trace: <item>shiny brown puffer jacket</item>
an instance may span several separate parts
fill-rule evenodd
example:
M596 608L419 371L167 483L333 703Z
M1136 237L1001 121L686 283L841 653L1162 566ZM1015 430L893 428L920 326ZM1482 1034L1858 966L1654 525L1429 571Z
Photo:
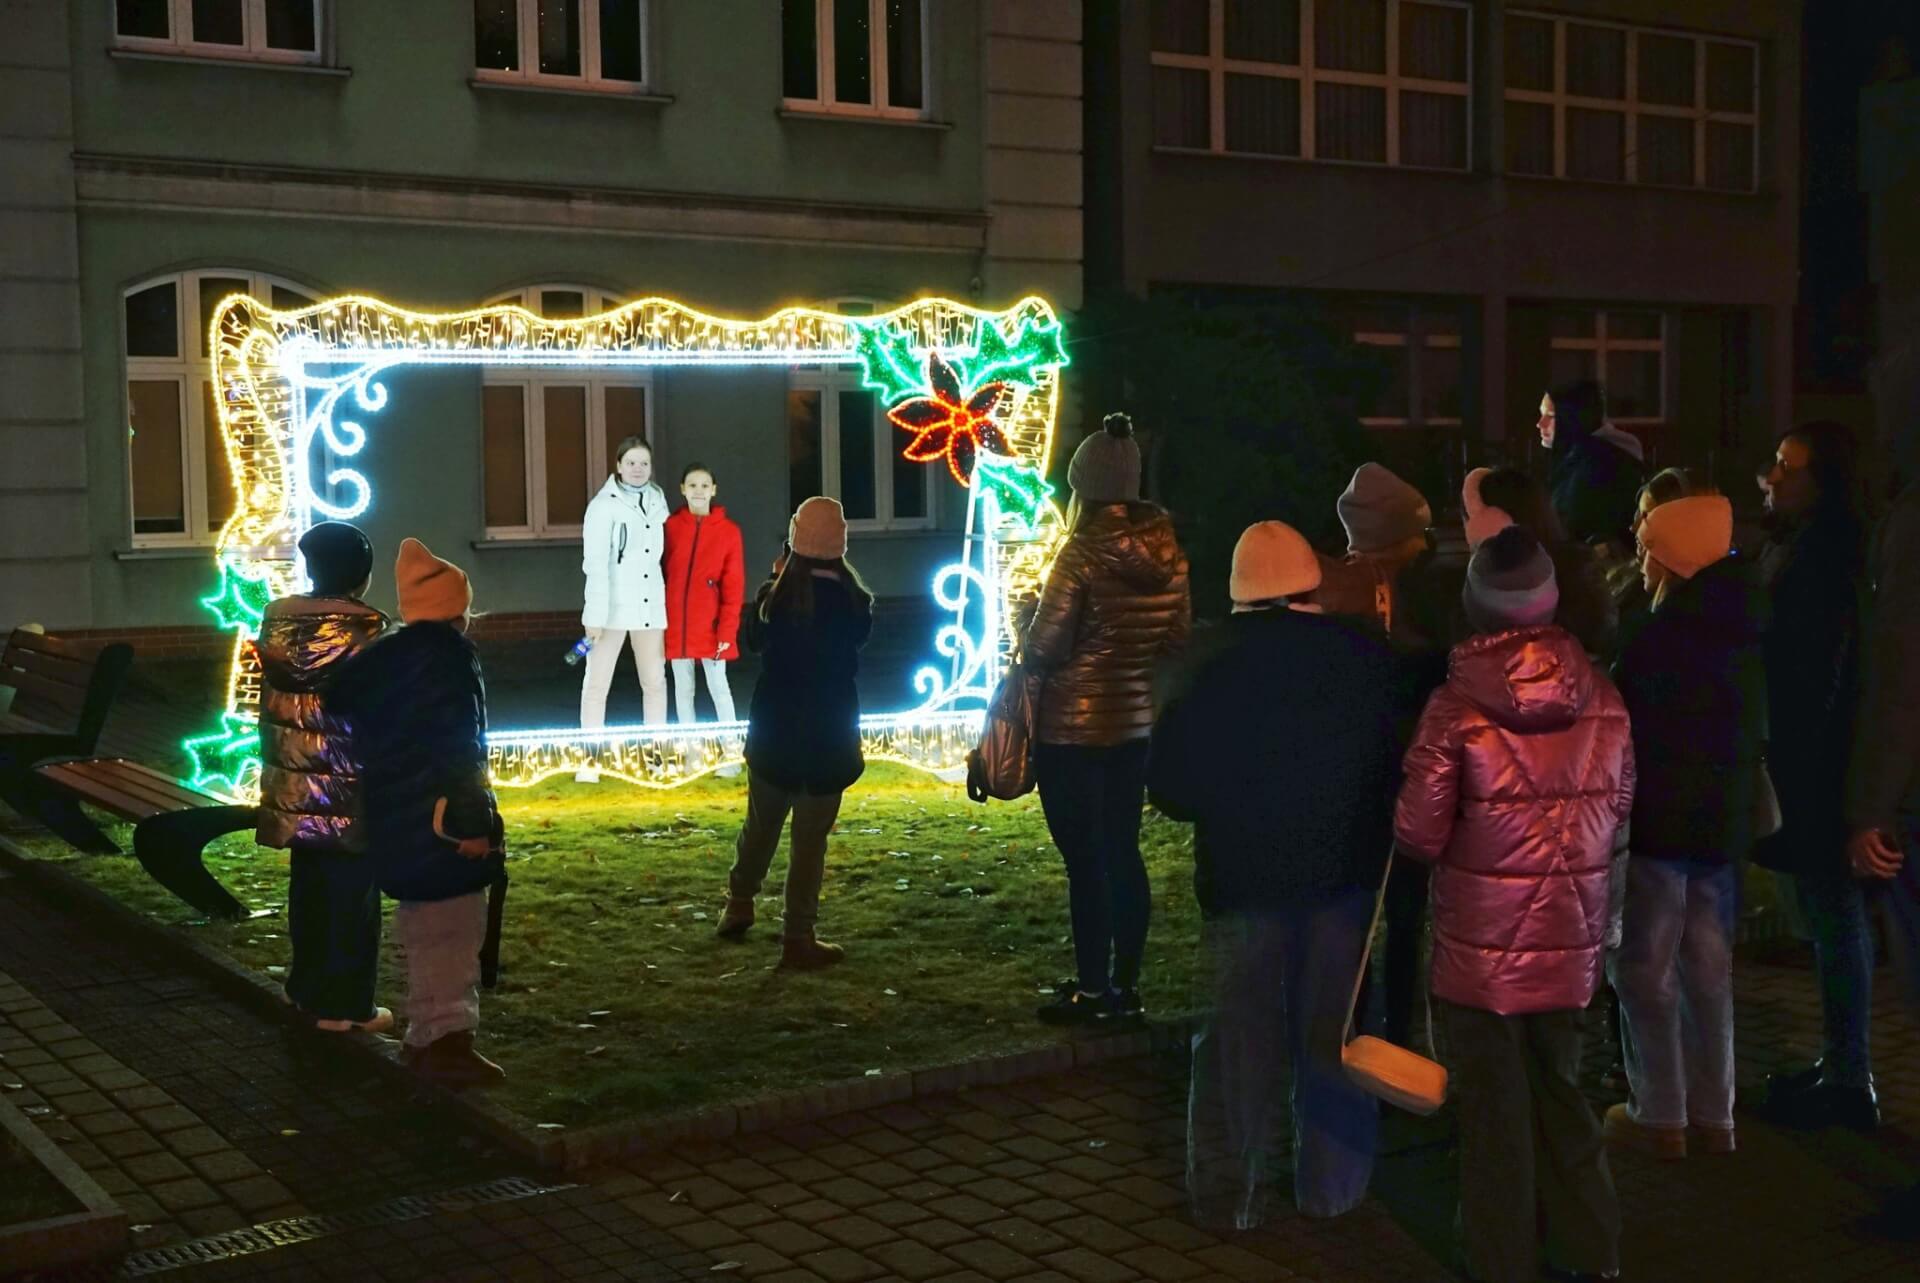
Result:
M1192 628L1187 559L1178 546L1169 516L1154 504L1136 502L1104 505L1087 512L1054 559L1024 641L1023 658L1029 670L1043 675L1035 739L1052 744L1107 746L1148 737L1154 720L1153 675L1157 659L1186 645Z
M295 596L277 599L267 606L256 648L262 667L260 726L262 766L261 801L255 839L262 845L282 848L297 844L353 851L360 849L353 830L359 776L345 720L329 711L321 690L337 666L367 646L388 626L387 617L369 605L349 597Z

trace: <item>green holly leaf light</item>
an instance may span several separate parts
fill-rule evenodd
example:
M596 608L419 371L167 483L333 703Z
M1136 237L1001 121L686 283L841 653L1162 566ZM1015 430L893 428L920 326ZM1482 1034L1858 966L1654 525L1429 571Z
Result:
M258 730L254 722L230 711L221 713L220 729L183 740L181 746L190 761L191 783L195 788L232 797L242 797L257 784L260 767Z
M1054 489L1044 478L1037 467L996 455L982 454L975 460L974 479L992 495L1001 512L1015 516L1030 534L1036 529L1041 508L1046 505Z
M222 629L234 629L247 636L256 636L267 605L271 598L271 590L264 580L249 579L238 574L233 567L223 562L220 567L220 585L216 592L199 602L216 616Z
M927 391L927 378L924 363L913 351L905 335L883 324L855 326L855 351L863 367L863 386L880 391L883 405L889 405Z
M1009 339L991 319L981 320L974 356L961 361L967 386L976 386L991 380L1031 388L1037 385L1040 371L1047 368L1057 368L1068 363L1062 342L1062 331L1058 322L1037 324L1030 319L1023 319L1014 337Z

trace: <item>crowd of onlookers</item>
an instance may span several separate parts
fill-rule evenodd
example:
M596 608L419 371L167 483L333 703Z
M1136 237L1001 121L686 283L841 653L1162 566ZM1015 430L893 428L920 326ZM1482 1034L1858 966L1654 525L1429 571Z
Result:
M1737 534L1733 504L1703 477L1672 468L1648 478L1639 441L1609 424L1598 384L1557 387L1540 405L1547 481L1511 467L1474 469L1461 489L1459 526L1437 539L1429 499L1379 464L1363 465L1334 502L1347 549L1327 556L1279 520L1251 525L1232 554L1229 617L1195 639L1186 565L1169 513L1141 499L1141 455L1126 415L1112 415L1071 456L1065 538L1019 631L1022 680L1033 681L1032 771L1066 874L1077 973L1038 1014L1061 1026L1135 1019L1152 898L1139 844L1144 801L1195 826L1194 874L1213 1009L1193 1048L1188 1185L1197 1217L1235 1227L1258 1224L1268 1195L1280 1088L1291 1084L1293 1196L1306 1214L1339 1215L1365 1196L1377 1141L1378 1105L1341 1059L1357 1028L1401 1046L1443 1046L1460 1138L1462 1249L1469 1274L1492 1283L1534 1278L1543 1264L1577 1278L1616 1275L1621 1218L1606 1160L1609 1145L1671 1159L1736 1152L1732 948L1749 863L1767 869L1814 946L1825 1027L1818 1060L1764 1084L1763 1111L1787 1126L1878 1125L1868 1038L1876 907L1911 1001L1920 1000L1920 759L1920 459L1891 461L1906 484L1876 524L1855 440L1841 425L1812 423L1786 434L1761 477L1767 525L1757 541ZM300 540L311 591L272 602L261 629L263 843L292 847L290 1002L323 1030L392 1028L373 998L382 891L391 896L408 975L406 1058L424 1077L455 1086L491 1083L503 1072L474 1049L480 967L504 880L501 825L485 772L486 713L466 575L409 538L395 565L401 630L365 604L372 548L355 527L325 522ZM797 971L833 966L845 953L814 933L829 836L845 790L862 774L856 664L872 625L872 597L847 560L847 520L834 499L810 498L792 515L787 545L744 615L743 640L763 656L746 734L747 804L718 933L740 939L790 818L782 962ZM1590 1016L1612 1014L1627 1098L1597 1118L1582 1089ZM1885 1217L1890 1231L1920 1225L1920 1198L1910 1194ZM711 474L706 477L692 517L713 520ZM648 477L621 472L608 485L644 495ZM731 630L695 647L728 658ZM1186 651L1170 693L1163 660Z
M1342 1065L1342 1047L1361 1026L1405 1047L1421 1034L1444 1049L1460 1140L1460 1222L1467 1273L1494 1283L1536 1277L1543 1265L1575 1278L1616 1276L1621 1218L1605 1156L1611 1146L1671 1159L1736 1152L1733 945L1750 865L1776 871L1775 891L1813 942L1826 1031L1817 1061L1763 1084L1760 1112L1785 1126L1878 1125L1868 1038L1874 941L1869 910L1883 905L1909 1000L1920 999L1920 701L1920 470L1892 459L1905 484L1876 528L1858 443L1844 426L1813 422L1786 433L1760 477L1766 519L1756 538L1737 534L1734 505L1705 478L1676 468L1648 477L1640 442L1607 422L1602 388L1588 380L1556 388L1540 405L1546 483L1512 467L1473 470L1460 493L1461 525L1437 539L1429 500L1382 466L1365 464L1334 503L1348 548L1330 557L1278 520L1247 528L1233 554L1228 621L1201 634L1169 699L1155 700L1155 662L1189 642L1186 566L1167 513L1139 500L1139 454L1120 415L1073 455L1067 535L1024 638L1023 664L1041 673L1035 766L1044 811L1067 866L1078 974L1039 1015L1052 1023L1095 1022L1135 1015L1149 904L1138 840L1143 796L1169 817L1191 821L1213 1010L1194 1044L1188 1183L1197 1216L1233 1226L1257 1224L1268 1191L1279 1090L1291 1083L1293 1196L1307 1214L1337 1215L1365 1195L1378 1129L1376 1101ZM1595 1116L1580 1072L1591 1018L1612 1015L1626 1100ZM1920 1198L1909 1193L1881 1218L1889 1233L1920 1228ZM1363 974L1376 926L1384 929L1378 975ZM1420 982L1430 920L1429 1013Z

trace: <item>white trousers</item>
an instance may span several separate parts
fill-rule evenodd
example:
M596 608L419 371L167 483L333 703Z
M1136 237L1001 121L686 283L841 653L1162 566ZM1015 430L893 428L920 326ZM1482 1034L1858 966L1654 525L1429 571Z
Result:
M736 720L735 708L731 694L726 662L718 659L702 659L697 662L705 676L710 697L715 707L717 721L724 723ZM670 661L674 684L674 700L677 720L682 723L695 722L695 695L696 691L695 660L689 658Z
M634 630L599 629L590 631L592 645L586 657L580 708L580 727L589 731L604 726L607 697L624 647L628 642L632 646L642 691L644 723L651 725L667 723L667 689L664 653L664 629Z

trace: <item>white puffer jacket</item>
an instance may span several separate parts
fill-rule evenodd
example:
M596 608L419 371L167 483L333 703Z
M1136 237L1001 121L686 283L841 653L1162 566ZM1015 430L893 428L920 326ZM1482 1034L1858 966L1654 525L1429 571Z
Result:
M626 630L663 629L667 626L666 590L661 564L664 545L664 524L670 512L666 498L660 487L649 482L637 496L626 492L611 476L586 509L583 533L583 569L585 576L585 602L581 619L584 627Z

